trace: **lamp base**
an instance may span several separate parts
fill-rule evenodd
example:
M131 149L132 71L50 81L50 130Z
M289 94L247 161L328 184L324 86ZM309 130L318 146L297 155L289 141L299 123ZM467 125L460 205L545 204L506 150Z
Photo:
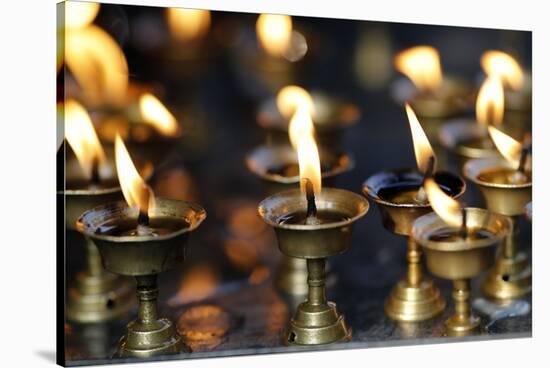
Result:
M445 309L446 303L439 290L433 283L431 279L423 278L417 285L413 286L409 284L406 280L400 280L386 300L384 308L386 315L390 318L397 321L411 322L427 320L439 314Z
M332 302L320 305L311 305L306 302L299 305L295 315L291 320L287 333L285 335L285 343L289 345L314 345L327 344L344 341L350 341L352 333L351 328L347 326L343 315L339 314L336 308L336 304Z
M515 257L511 258L500 256L497 259L494 266L487 276L482 285L483 292L489 297L497 301L504 302L519 298L531 292L532 286L532 276L528 258L525 253L518 253Z
M455 337L474 335L480 332L480 318L477 316L471 315L465 318L459 315L455 314L448 318L445 323L446 329L446 336L457 336Z
M177 332L171 321L165 318L161 318L154 321L141 322L136 320L129 323L126 335L121 338L115 357L121 358L126 357L136 357L141 358L167 354L190 353L191 349L186 345L181 337Z
M78 273L76 277L76 281L74 285L67 290L67 307L66 311L68 320L79 323L96 323L103 322L115 319L127 313L135 303L133 288L128 280L125 280L113 274L103 271L96 275L91 275L85 272Z

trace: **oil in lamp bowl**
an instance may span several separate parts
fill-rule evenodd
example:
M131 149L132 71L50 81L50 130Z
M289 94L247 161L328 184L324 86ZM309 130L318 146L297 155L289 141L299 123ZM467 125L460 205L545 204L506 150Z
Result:
M267 193L274 194L289 189L290 185L298 184L300 180L299 175L299 170L297 152L289 145L284 144L280 145L263 145L258 147L248 154L245 161L248 170L267 183ZM320 149L321 173L324 183L331 185L326 180L353 169L355 162L351 155L330 150Z
M507 180L507 176L511 175L518 169L513 164L501 158L489 158L483 159L468 160L463 169L464 175L471 181L479 186L486 200L487 208L497 213L512 216L517 216L524 213L526 204L531 201L532 195L532 190L531 171L527 172L528 181L521 183L514 183Z
M426 197L424 201L418 201L418 194L425 177L418 171L411 169L400 169L391 171L384 171L376 174L367 179L363 185L363 193L371 200L376 203L380 211L384 227L395 234L407 237L408 241L406 260L407 260L407 274L398 281L385 301L384 308L386 315L392 319L401 322L416 322L430 319L442 312L446 304L439 290L434 284L432 280L424 275L421 260L422 254L419 246L410 235L414 221L419 217L432 211ZM465 192L465 182L459 177L447 172L435 172L434 177L435 181L452 197L457 198Z
M365 196L376 203L380 211L384 227L390 231L398 235L409 236L412 229L413 222L419 217L432 211L430 205L427 201L423 202L418 202L413 199L422 185L424 177L421 173L413 169L398 169L390 171L383 171L373 175L366 180L363 185L362 190ZM465 182L460 177L448 172L443 171L439 171L434 174L434 179L445 192L454 198L458 198L464 193L466 186Z
M447 336L465 336L479 333L481 328L480 318L473 314L470 301L470 280L491 267L495 258L495 249L510 233L512 225L508 217L483 209L473 208L466 208L468 236L463 237L459 229L451 228L435 213L431 213L418 218L413 225L412 237L422 246L426 255L426 264L429 271L439 277L453 281L453 291L452 296L455 303L455 312L445 322Z
M311 94L315 108L316 113L313 119L320 145L328 148L339 142L342 134L345 129L354 125L359 121L361 114L358 106L350 102L347 102L337 97L314 91ZM288 120L281 115L277 106L275 97L272 97L262 103L257 114L257 123L263 128L270 132L275 142L288 142Z
M77 223L79 231L91 238L98 247L105 269L121 275L135 276L137 283L137 294L139 302L138 318L128 324L126 333L120 340L115 357L144 357L185 352L190 352L190 348L185 344L170 319L158 317L157 306L158 289L157 284L157 275L161 272L177 266L184 261L189 234L199 226L206 216L205 210L199 205L177 200L157 199L155 208L149 211L149 225L155 235L142 235L135 233L137 224L138 210L130 208L122 201L106 204L92 209L82 214Z
M288 345L309 345L326 344L350 340L352 332L345 321L344 316L337 311L336 304L327 300L325 294L325 266L327 257L342 253L351 247L351 238L352 224L367 213L369 206L365 198L348 191L331 188L324 188L316 198L318 224L305 224L305 212L307 201L299 189L282 192L264 199L259 206L259 212L264 221L274 228L281 252L287 256L306 260L308 273L308 295L305 302L300 304L290 322L283 340Z
M408 78L401 78L395 81L392 86L392 93L394 100L400 104L408 101L418 116L425 118L443 118L456 115L466 111L471 105L475 94L470 84L460 78L452 77L445 77L442 82L441 86L435 91L431 93L421 93Z

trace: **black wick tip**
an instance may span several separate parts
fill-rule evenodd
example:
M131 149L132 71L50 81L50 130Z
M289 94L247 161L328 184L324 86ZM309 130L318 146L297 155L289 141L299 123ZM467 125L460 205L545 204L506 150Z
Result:
M317 214L317 210L315 202L315 196L312 182L308 179L306 177L305 182L306 195L307 205L307 210L306 217L315 217Z
M140 210L139 213L137 221L139 227L140 226L149 226L149 218L148 213L144 212Z
M467 228L467 213L466 208L462 207L461 209L462 217L462 225L460 230L460 234L463 240L467 238L468 231Z

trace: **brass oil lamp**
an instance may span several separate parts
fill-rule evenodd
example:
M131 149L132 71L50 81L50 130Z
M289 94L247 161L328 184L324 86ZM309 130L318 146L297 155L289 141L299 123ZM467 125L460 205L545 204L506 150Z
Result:
M309 106L313 119L319 145L322 151L337 150L340 144L343 132L349 127L357 123L360 118L360 109L354 104L324 93L315 91L310 94L304 88L294 85L287 85L279 90L276 96L265 100L260 106L257 115L257 123L268 132L268 142L275 144L288 144L288 122L293 115L296 104L304 104Z
M321 177L320 162L316 144L310 129L301 129L296 143L298 153L301 184L301 188L278 193L264 199L259 206L259 213L263 220L275 230L279 248L284 255L306 260L308 275L308 293L306 301L300 304L291 320L283 339L286 344L308 345L325 344L350 340L352 332L343 315L337 311L335 303L327 301L325 293L325 264L328 257L342 253L351 246L351 231L352 224L367 213L369 207L367 201L361 196L344 190L329 188L321 189ZM295 116L300 116L304 113L299 109Z
M184 261L189 236L207 216L205 210L196 204L176 200L156 199L150 187L146 185L137 172L121 138L117 135L115 147L117 172L127 204L121 201L108 203L92 209L82 214L77 223L78 230L92 239L98 248L105 268L116 274L136 277L139 306L137 319L128 324L126 333L119 342L115 357L145 357L191 351L177 332L173 323L168 319L159 317L157 309L157 299L158 293L157 274L177 266Z
M120 200L122 196L117 179L98 139L86 110L76 100L68 100L64 105L65 137L75 155L65 149L65 188L56 195L65 197L65 217L66 229L76 231L76 222L80 214L87 209L109 201ZM118 318L127 313L134 304L130 283L124 279L103 269L97 247L85 235L85 269L77 274L75 282L70 285L67 294L66 315L68 320L81 323L98 323Z
M471 87L465 82L459 79L443 75L438 51L430 46L417 46L402 51L395 56L395 66L397 70L407 76L409 80L403 78L397 81L392 87L392 93L395 100L401 104L409 100L412 107L421 118L425 119L444 118L459 114L467 110L471 102L472 94Z
M496 128L490 126L489 130L496 146L504 158L469 160L464 167L464 175L479 187L485 199L487 207L492 211L510 217L512 221L512 230L497 258L495 266L489 273L482 286L485 294L498 301L505 302L521 297L531 292L532 279L528 256L520 250L518 220L525 212L525 207L532 199L531 146L529 140L522 144Z
M425 191L435 212L419 217L413 224L412 236L419 245L424 249L427 268L434 275L453 282L454 313L445 322L447 336L464 336L476 334L482 331L480 318L474 314L471 305L471 293L470 280L490 268L494 261L495 248L502 243L506 236L510 233L511 225L507 217L484 209L474 208L461 208L458 202L446 195L433 178L427 178L424 185Z
M438 171L434 173L435 163L435 156L429 142L420 125L411 107L407 104L406 109L412 131L418 170L408 169L381 172L373 175L363 183L363 193L377 205L380 211L385 228L398 235L406 236L408 240L407 259L407 275L394 286L384 305L384 309L387 316L394 320L402 322L412 322L426 320L432 318L443 311L445 307L445 302L439 290L427 276L423 275L421 260L422 253L419 245L411 235L412 225L415 219L432 211L422 186L425 175L432 175L438 184L451 196L457 198L465 192L465 183L461 178L450 173Z

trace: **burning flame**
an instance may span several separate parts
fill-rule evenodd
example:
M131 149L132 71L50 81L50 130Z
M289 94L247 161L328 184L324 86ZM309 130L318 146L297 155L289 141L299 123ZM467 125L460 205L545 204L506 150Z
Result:
M506 86L514 90L519 90L522 88L524 81L524 75L521 67L517 61L510 55L501 51L491 50L484 53L481 58L481 65L486 74L500 79Z
M504 93L500 79L490 75L484 82L481 87L476 102L476 119L478 123L488 125L499 125L503 122L504 108Z
M306 194L305 179L310 179L315 195L321 194L321 174L320 161L318 149L315 141L313 123L310 115L308 111L304 106L300 106L290 121L289 130L289 134L290 140L297 152L299 165L300 185L303 193Z
M154 194L152 190L141 177L138 172L120 135L117 133L115 140L115 157L117 173L121 188L125 199L130 207L139 207L141 213L147 214L150 208L154 208L155 204Z
M144 122L150 124L162 134L168 136L175 136L178 131L178 125L176 119L160 101L156 97L149 93L145 93L140 97L139 102L140 112Z
M443 78L439 55L438 51L434 48L429 46L416 46L402 51L395 56L395 65L397 70L404 74L413 82L417 89L424 92L429 91L433 91L439 87Z
M412 136L416 160L418 169L423 173L426 173L430 168L430 158L433 158L433 165L431 169L435 171L436 163L436 157L428 139L417 118L413 110L407 102L405 107L409 122Z
M209 30L211 22L211 15L209 10L208 10L174 8L167 8L167 20L171 35L178 40L184 42L195 40L204 36Z
M258 39L263 49L270 55L276 57L280 57L288 48L291 42L292 34L292 18L287 15L261 14L258 18L256 25L256 30Z
M75 154L79 163L87 178L91 178L94 168L95 164L100 175L106 164L105 154L99 140L89 115L82 105L71 99L65 102L64 112L65 130L65 137Z
M507 160L513 164L518 165L521 157L522 148L522 144L493 126L489 126L489 132L492 139L496 147L503 157Z
M72 2L66 2L65 25L65 62L83 91L86 98L90 103L95 104L106 102L118 105L122 104L127 93L128 77L128 67L124 54L116 42L112 39L110 35L92 23L99 10L99 4L90 2Z
M312 117L315 113L315 105L312 97L304 88L294 85L289 85L282 88L277 94L276 103L279 111L284 118L289 119L291 118L300 106L306 107Z
M462 211L459 202L447 195L438 185L433 178L427 178L424 184L424 189L432 208L437 214L440 217L449 225L455 227L461 227L463 219L462 216Z

